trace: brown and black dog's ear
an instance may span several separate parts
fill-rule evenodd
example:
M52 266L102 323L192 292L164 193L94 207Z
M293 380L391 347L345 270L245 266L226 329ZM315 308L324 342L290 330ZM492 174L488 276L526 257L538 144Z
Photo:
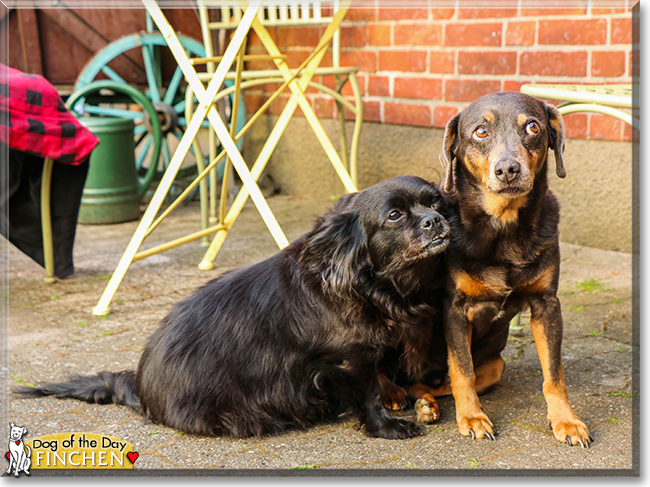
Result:
M566 176L566 172L563 159L563 154L565 146L565 131L562 116L557 108L546 103L546 111L549 122L549 146L554 152L556 164L556 173L558 177L563 178Z
M460 117L459 113L447 123L443 140L443 144L440 152L439 159L445 171L445 176L443 186L444 191L451 194L455 189L455 150L458 144L458 125Z

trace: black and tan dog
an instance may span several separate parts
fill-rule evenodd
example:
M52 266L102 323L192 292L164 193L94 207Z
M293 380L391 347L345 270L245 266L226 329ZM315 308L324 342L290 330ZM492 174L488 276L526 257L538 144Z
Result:
M449 274L444 325L448 351L448 369L460 433L475 438L494 438L495 432L492 422L482 410L477 395L495 383L505 369L500 354L507 342L509 322L517 313L529 307L531 312L531 326L543 372L543 391L548 407L548 420L556 438L571 445L589 446L592 441L586 426L574 413L568 401L561 355L563 324L560 303L557 296L560 258L558 233L559 203L548 187L547 173L549 148L554 150L557 176L566 176L563 160L564 127L561 115L556 108L524 94L505 91L481 97L452 119L447 125L440 158L446 172L444 188L454 215L452 226L452 242L447 253Z
M435 397L453 394L460 434L477 438L493 438L496 434L493 424L481 408L478 396L498 381L504 371L504 362L500 356L507 343L510 320L519 312L529 307L531 311L531 325L543 371L544 383L543 388L548 407L548 420L556 438L572 445L589 446L592 440L584 423L577 418L568 402L561 357L563 322L557 293L560 259L558 233L559 203L548 188L547 173L549 148L555 152L556 172L559 177L565 177L563 158L564 128L561 116L556 108L521 93L495 93L478 99L450 121L446 128L440 159L446 172L443 188L447 196L452 242L447 251L448 276L444 323L434 324L433 336L444 334L446 341L432 339L429 355L429 374L418 384L403 389L380 376L383 404L389 409L403 409L407 395L417 402L415 406L419 421L433 422L439 417Z

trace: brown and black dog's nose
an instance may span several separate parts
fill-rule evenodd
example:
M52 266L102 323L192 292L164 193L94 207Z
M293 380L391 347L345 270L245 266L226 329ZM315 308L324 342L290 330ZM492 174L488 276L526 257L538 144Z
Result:
M520 175L521 167L519 163L511 159L499 161L495 166L494 171L495 175L500 182L509 183L515 180Z

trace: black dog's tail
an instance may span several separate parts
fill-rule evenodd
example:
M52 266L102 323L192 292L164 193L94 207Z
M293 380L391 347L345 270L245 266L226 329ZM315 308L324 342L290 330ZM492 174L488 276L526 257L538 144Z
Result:
M24 387L13 392L24 397L35 397L54 396L60 399L71 398L91 403L102 404L112 404L125 405L141 413L140 403L136 393L135 384L135 371L127 370L118 373L103 371L94 376L86 376L76 375L71 377L68 382L52 383L46 384L32 388Z

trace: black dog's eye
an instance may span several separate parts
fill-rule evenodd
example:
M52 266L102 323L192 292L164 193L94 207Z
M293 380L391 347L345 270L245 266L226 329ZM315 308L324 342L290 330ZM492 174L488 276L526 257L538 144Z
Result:
M479 127L474 131L473 136L476 138L480 139L484 139L488 137L488 133L485 127Z
M397 210L393 210L389 213L388 218L388 220L391 221L396 221L400 219L402 215L403 214L399 211Z
M533 136L538 134L540 129L538 124L534 121L532 121L527 124L526 128L526 132L529 136Z
M440 195L434 195L432 199L431 207L433 208L436 204L440 201L441 197Z

